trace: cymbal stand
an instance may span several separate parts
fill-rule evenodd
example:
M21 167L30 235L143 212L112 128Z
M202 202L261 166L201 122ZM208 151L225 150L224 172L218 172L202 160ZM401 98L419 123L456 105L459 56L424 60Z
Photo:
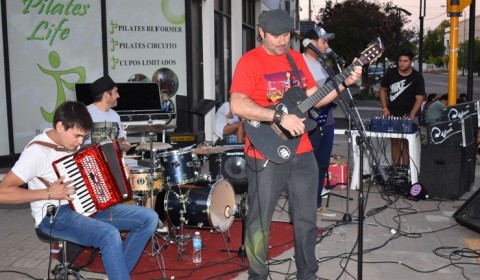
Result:
M214 179L216 180L220 180L224 178L222 172L222 154L224 153L217 153L217 157L216 162L218 162L218 173Z
M155 167L153 155L153 139L154 133L149 131L150 141L150 170L147 177L147 185L149 190L150 200L150 205L151 209L154 209L154 180L159 179L155 171ZM151 252L150 256L155 256L167 245L160 246L159 242L154 232L151 238ZM157 228L163 227L163 223L159 219ZM142 205L144 206L143 200ZM147 200L148 202L148 197Z

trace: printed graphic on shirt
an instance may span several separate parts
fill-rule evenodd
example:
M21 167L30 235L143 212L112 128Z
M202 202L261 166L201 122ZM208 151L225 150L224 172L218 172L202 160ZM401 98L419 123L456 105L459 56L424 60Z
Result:
M300 85L294 74L290 71L283 71L281 72L273 73L263 75L267 85L267 99L272 102L279 100L283 98L284 93L294 86ZM305 77L301 71L300 75L302 79L302 85L304 85L306 81Z
M399 81L390 85L390 101L392 101L392 102L400 96L412 83L411 81L408 85L405 85L406 79Z
M91 134L92 143L95 144L100 143L104 141L111 141L117 139L119 135L119 124L116 122L95 122Z

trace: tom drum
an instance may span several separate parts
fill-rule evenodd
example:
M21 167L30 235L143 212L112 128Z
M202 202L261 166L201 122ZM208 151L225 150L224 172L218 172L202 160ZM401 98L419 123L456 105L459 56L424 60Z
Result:
M130 172L130 182L133 192L145 192L150 191L149 180L149 176L151 176L153 190L154 190L155 194L159 192L164 186L164 182L162 169L158 168L153 169L155 170L151 174L151 168L142 167L136 166L132 166Z
M185 184L190 183L195 181L194 162L193 163L192 151L191 149L187 150L182 149L178 150L172 151L162 153L158 155L161 166L164 168L165 185L170 186Z

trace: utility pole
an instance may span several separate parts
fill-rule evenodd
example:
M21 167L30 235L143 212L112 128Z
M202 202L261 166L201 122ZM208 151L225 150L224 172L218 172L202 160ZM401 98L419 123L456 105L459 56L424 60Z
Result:
M388 7L385 11L395 10L396 12L396 37L396 59L398 59L399 50L400 40L400 29L401 17L400 12L402 12L409 16L413 15L408 11L402 8L395 6L391 6L393 7Z
M309 21L312 21L312 6L311 8L312 3L310 2L313 0L309 0L309 6L308 10L309 16Z
M449 75L448 98L448 105L452 105L456 104L457 94L457 86L458 64L458 36L459 18L462 14L463 9L470 4L471 0L447 0L447 16L450 17L450 33L449 56Z
M424 20L426 12L426 0L420 0L420 13L419 17L420 23L419 44L419 46L418 61L419 61L418 70L420 74L423 74L423 48L424 28Z

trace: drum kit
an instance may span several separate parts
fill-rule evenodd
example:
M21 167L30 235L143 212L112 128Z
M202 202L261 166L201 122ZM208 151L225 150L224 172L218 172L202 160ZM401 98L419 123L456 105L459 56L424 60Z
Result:
M200 228L207 228L223 233L229 229L235 217L236 209L234 188L229 181L218 176L213 180L210 175L202 174L203 156L221 154L229 148L206 146L197 148L189 147L172 150L172 146L165 143L153 142L153 136L155 132L150 126L143 130L150 134L150 143L142 143L137 146L135 151L139 166L131 166L130 180L134 197L134 202L138 205L149 207L157 212L160 220L159 225L168 224L166 233L157 232L152 239L152 255L159 251L168 244L172 244L178 247L178 259L182 260L182 255L186 252L185 245L193 236L183 230L187 227ZM164 246L159 246L156 236L158 236L167 242ZM140 128L135 128L134 132L139 132ZM217 163L221 166L221 156Z

